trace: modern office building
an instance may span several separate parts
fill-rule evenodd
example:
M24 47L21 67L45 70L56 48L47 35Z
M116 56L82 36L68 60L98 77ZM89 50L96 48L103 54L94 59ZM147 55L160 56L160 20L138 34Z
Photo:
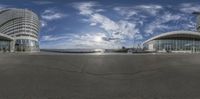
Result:
M154 52L183 52L196 53L200 52L200 13L195 12L194 14L197 14L197 32L189 31L174 31L165 33L161 33L161 34L156 36L149 39L144 42L143 43L143 47L145 51Z
M144 50L152 52L200 52L200 34L199 32L185 31L172 31L174 32L169 32L161 34L152 38L151 38L144 42L143 46L144 48Z
M38 35L40 28L40 22L38 16L30 10L24 9L9 8L7 9L0 10L0 51L12 52L18 51L19 52L34 52L39 51Z

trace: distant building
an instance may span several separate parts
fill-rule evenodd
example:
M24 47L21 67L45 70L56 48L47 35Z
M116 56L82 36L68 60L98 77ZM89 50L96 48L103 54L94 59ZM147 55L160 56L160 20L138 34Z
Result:
M175 31L164 33L161 34L151 38L143 42L143 48L145 51L154 52L184 52L195 53L199 53L200 51L200 13L195 12L194 14L197 14L197 31L199 32L187 31Z
M20 52L34 52L39 51L38 36L38 35L40 28L40 22L38 16L30 10L24 9L9 8L7 9L0 10L0 51L15 52L15 51Z

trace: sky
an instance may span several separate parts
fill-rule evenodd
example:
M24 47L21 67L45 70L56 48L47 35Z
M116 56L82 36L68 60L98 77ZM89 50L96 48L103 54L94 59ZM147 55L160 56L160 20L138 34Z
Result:
M200 11L200 0L90 0L92 1L86 0L0 0L0 9L9 8L25 8L31 10L37 14L41 22L41 27L39 35L40 48L57 49L71 49L84 48L88 49L93 48L121 48L122 46L129 47L135 47L142 44L142 42L156 35L167 32L174 31L183 30L196 31L196 16L191 13L195 11Z

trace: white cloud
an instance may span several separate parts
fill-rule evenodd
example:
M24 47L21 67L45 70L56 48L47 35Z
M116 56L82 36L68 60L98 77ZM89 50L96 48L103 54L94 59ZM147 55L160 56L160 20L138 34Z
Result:
M9 5L0 4L0 9L3 9L9 7Z
M98 24L96 23L90 23L90 26L96 26Z
M143 5L139 5L127 7L114 7L114 10L122 16L119 20L113 20L113 19L106 16L99 12L104 11L106 11L103 9L99 11L98 10L101 5L96 2L83 2L79 3L75 3L74 7L78 10L80 15L87 16L81 21L89 23L90 26L95 26L101 28L106 31L105 36L103 39L112 45L113 42L122 42L117 44L119 45L127 40L140 40L144 39L143 35L149 34L153 34L156 32L161 31L165 31L181 29L189 29L193 27L193 29L195 24L192 19L188 19L192 17L185 16L187 12L188 13L192 11L198 11L200 8L197 4L193 4L189 3L181 4L173 8L169 5L164 6L160 5L153 4ZM173 9L172 11L177 11L177 13L169 12L170 10L167 9ZM138 28L142 26L144 28ZM145 32L142 35L141 32Z
M164 25L160 23L152 22L154 23L150 23L148 27L144 29L146 30L144 30L146 34L147 33L154 34L155 31L156 33L156 30L160 30L169 29L170 27L166 25Z
M183 14L174 14L167 12L165 12L164 15L161 16L161 21L160 19L161 23L165 23L166 22L180 20L182 18L183 18L185 17L181 15Z
M164 8L160 5L157 5L151 4L149 5L142 5L136 6L136 9L141 9L141 10L154 16L156 16L159 11L163 9Z
M39 21L41 22L41 26L44 27L48 26L47 25L47 22L43 20Z
M109 48L113 47L114 44L116 48L116 43L115 41L109 42L103 40L104 39L101 38L106 37L104 33L82 33L82 35L78 34L70 33L72 34L60 35L55 35L57 36L50 35L42 36L41 41L41 42L45 42L47 41L49 42L44 44L46 45L41 45L42 48L60 48L58 49L66 48L64 49L69 48ZM103 39L99 41L94 38L98 38Z
M94 13L92 7L96 6L98 4L95 2L83 2L79 3L74 3L73 7L74 5L74 9L75 8L79 10L80 10L80 14L83 15L90 15Z
M69 35L55 35L57 36L51 35L45 35L41 37L41 41L55 41L69 38Z
M115 7L114 10L121 14L121 15L129 17L135 15L139 14L137 13L139 12L133 9L131 8L133 7Z
M147 22L149 24L144 25L144 32L146 33L153 34L157 31L159 30L163 31L176 30L182 29L187 30L193 28L192 30L194 30L195 26L193 20L189 19L193 16L189 16L185 14L187 13L191 13L194 11L200 11L200 9L199 4L189 3L184 3L172 8L172 6L166 5L167 6L155 5L140 5L132 7L115 7L114 10L119 12L119 14L125 16L127 20L128 19L131 19L136 21L143 25L144 21L149 21L149 23ZM166 8L175 10L176 12L177 13L168 12L171 10L166 10ZM171 25L169 26L168 22L174 22L173 26ZM138 20L139 17L142 20ZM131 14L132 13L134 14Z
M42 14L42 16L41 14L42 19L51 21L52 20L60 19L65 17L68 15L63 13L62 13L58 11L55 9L46 9Z
M105 16L104 16L100 14L96 13L90 16L90 21L93 23L99 24L101 28L105 29L107 31L114 31L118 30L119 26L118 28L118 24L117 24L113 21Z
M155 20L154 20L150 23L149 23L145 29L144 28L145 33L149 33L152 34L157 30L162 30L166 29L165 30L173 28L177 28L175 27L166 25L165 23L174 21L175 22L181 21L185 20L184 21L188 20L188 18L184 18L186 17L182 14L173 14L169 12L164 12L164 14L160 15L158 16L160 17L156 17Z
M143 15L141 15L145 13L152 16L156 16L159 12L163 10L163 6L159 5L151 4L147 4L149 5L141 5L126 7L114 7L115 12L116 11L123 16L127 17L124 19L129 19L134 16L137 16L142 18L146 17Z
M113 39L114 41L118 41L119 39L124 40L122 39L133 37L134 34L139 32L139 29L136 28L136 24L135 23L131 23L127 21L121 20L117 21L113 21L113 20L109 18L104 15L101 14L96 10L98 6L101 6L98 3L94 2L80 2L82 3L77 3L73 4L75 5L74 7L80 11L79 14L83 15L88 17L88 19L84 19L85 22L89 22L91 26L98 26L103 29L107 32L107 38L111 39L114 38L119 38L117 39Z
M52 4L55 2L49 1L34 1L32 2L39 5L43 5Z
M94 11L98 12L105 12L105 10L103 9L98 9Z
M120 22L119 20L119 24L120 28L119 31L121 34L122 35L128 38L133 38L135 34L140 32L141 31L137 28L136 24L128 22L128 21L121 20Z
M199 12L200 10L200 8L199 3L183 3L176 6L174 6L168 5L162 6L162 8L159 13L156 14L156 18L151 21L153 22L149 24L148 27L150 27L148 31L152 33L159 29L172 30L181 30L179 29L186 30L191 30L195 31L195 26L196 24L194 20L193 20L194 18L195 17L190 14L195 11ZM169 22L174 22L174 24L172 24L169 26L166 24ZM172 10L173 11L175 11L175 13L173 12L167 12ZM157 7L158 9L161 7ZM168 9L172 9L170 10Z
M45 31L47 32L51 32L55 30L56 28L56 26L53 26L49 28Z
M200 11L200 7L199 4L193 3L182 3L182 5L181 3L179 7L180 11L181 11L185 13L191 13L195 11L199 11L198 12Z
M65 15L64 14L56 13L55 14L51 14L50 16L50 14L46 15L43 15L42 18L48 20L52 20L61 18Z
M135 40L142 40L143 38L143 36L139 34L137 34L134 36Z

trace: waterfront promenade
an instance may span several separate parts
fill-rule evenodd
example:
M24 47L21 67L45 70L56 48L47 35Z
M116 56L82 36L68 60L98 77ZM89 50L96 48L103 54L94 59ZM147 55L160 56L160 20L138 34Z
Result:
M135 55L115 54L106 55L96 54L66 54L48 53L26 54L19 54L9 53L0 55L0 99L200 99L200 54L175 54L177 55L169 54L139 54Z

